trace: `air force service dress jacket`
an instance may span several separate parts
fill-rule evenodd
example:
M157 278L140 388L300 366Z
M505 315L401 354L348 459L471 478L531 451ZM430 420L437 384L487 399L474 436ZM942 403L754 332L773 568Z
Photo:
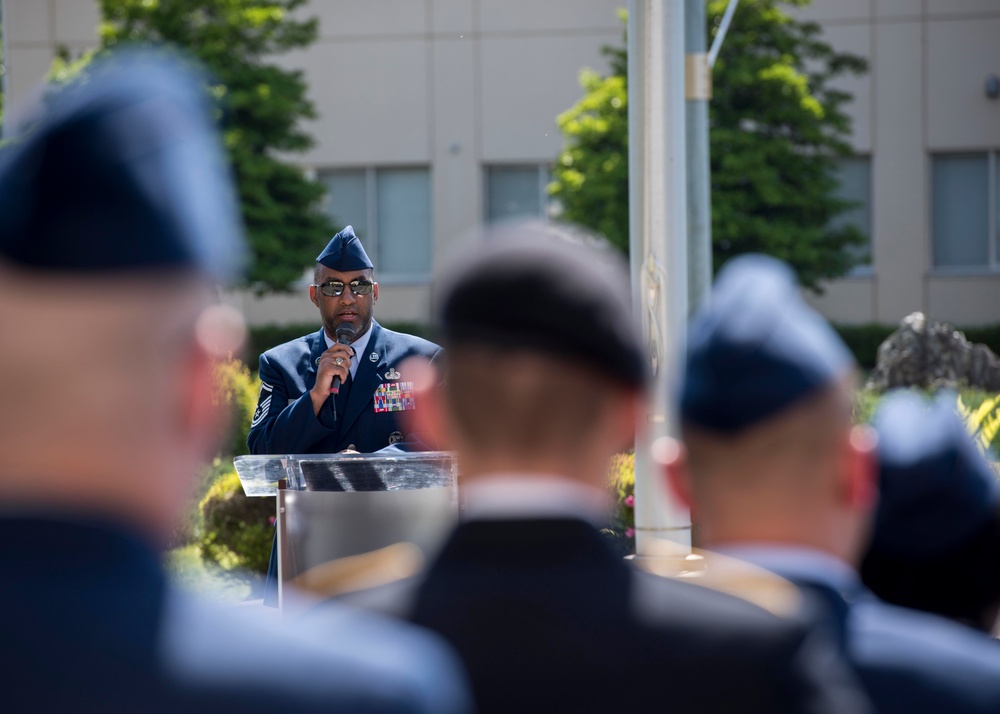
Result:
M5 712L144 712L148 714L215 714L228 711L246 714L300 713L459 714L468 710L468 697L461 683L459 665L444 645L413 629L403 631L401 623L365 618L356 612L328 611L329 619L312 621L307 629L199 599L170 585L161 568L161 554L122 525L60 510L50 514L0 516L0 566L5 574L0 601L5 616L0 623L0 684Z
M835 589L827 583L792 577L799 586L826 601L842 641L848 661L853 665L878 711L889 714L919 712L929 714L970 714L1000 711L1000 650L995 640L980 632L938 616L889 604L879 600L858 581L853 587Z
M407 358L417 356L433 359L441 352L440 346L421 338L385 329L373 320L371 336L363 354L354 357L358 364L356 375L341 387L340 394L330 396L317 417L309 393L316 380L317 360L327 348L323 329L273 348L260 355L261 392L248 437L248 446L252 454L336 453L350 447L362 453L374 452L396 443L408 441L398 418L400 412L415 408L410 384L401 365Z
M834 644L822 640L809 619L791 613L782 617L724 593L652 575L627 564L592 524L569 516L507 520L473 520L460 523L435 559L421 575L371 589L338 595L337 601L405 618L442 635L456 650L467 668L479 714L515 712L576 712L643 711L768 713L869 712L868 704L834 653Z
M868 590L851 570L830 568L828 556L802 549L800 556L788 555L787 549L748 547L726 549L726 555L740 558L786 578L823 603L828 623L837 635L845 658L853 666L877 710L886 714L971 714L1000 711L1000 649L995 640L980 632L938 616L885 603Z

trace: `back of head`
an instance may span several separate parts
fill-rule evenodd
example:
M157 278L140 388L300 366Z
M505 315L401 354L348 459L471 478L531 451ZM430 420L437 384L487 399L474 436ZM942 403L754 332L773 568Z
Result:
M978 449L955 411L956 396L951 392L942 392L932 403L913 392L896 392L883 399L873 421L878 434L880 496L871 543L862 563L862 578L879 597L893 603L940 614L990 632L1000 607L1000 493L993 470Z
M237 276L246 253L234 194L206 98L203 78L179 59L160 53L128 51L95 62L83 77L49 97L31 129L0 154L0 322L5 328L5 348L0 356L0 386L13 406L0 416L0 499L29 507L112 511L146 510L135 518L155 529L165 520L175 491L188 474L166 473L173 467L193 465L198 450L208 448L209 434L191 444L180 437L186 420L198 418L184 388L194 356L205 352L206 308L212 300L212 286ZM160 496L164 506L138 503Z
M776 540L814 546L832 538L833 524L825 524L834 490L830 485L843 469L844 447L851 435L850 380L854 365L851 355L829 325L804 302L789 267L767 256L749 255L732 260L720 272L708 303L692 318L677 397L680 418L690 466L692 498L701 533L708 540Z
M610 447L598 434L608 432L607 416L633 400L645 382L645 361L631 312L629 280L622 260L606 243L565 227L532 223L515 223L493 229L484 241L451 263L443 273L439 315L442 339L447 355L446 403L455 439L467 456L486 459L519 458L524 468L562 467L563 473L580 460L583 452L625 448L630 437L619 438L623 443Z

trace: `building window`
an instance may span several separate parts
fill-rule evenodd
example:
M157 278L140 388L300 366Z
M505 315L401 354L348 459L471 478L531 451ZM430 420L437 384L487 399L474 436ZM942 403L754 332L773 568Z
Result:
M869 272L872 264L871 175L871 160L869 156L855 156L838 159L835 174L838 184L835 194L837 198L854 203L854 207L838 215L832 222L831 227L838 228L847 225L856 227L865 237L865 242L857 246L851 246L851 250L857 261L855 270L862 273Z
M997 242L998 233L997 156L996 152L936 154L932 158L933 263L935 268L998 269Z
M543 218L550 214L550 201L547 188L550 179L550 172L547 165L500 165L486 167L486 189L485 216L488 223L506 219L531 217Z
M316 175L327 187L326 210L339 228L351 224L363 243L376 268L379 279L428 281L432 267L432 228L429 169L425 168L366 168L321 171Z

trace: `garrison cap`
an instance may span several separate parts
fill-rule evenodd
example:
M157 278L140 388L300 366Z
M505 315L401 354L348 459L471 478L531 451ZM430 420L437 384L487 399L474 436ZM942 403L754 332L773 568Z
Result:
M829 324L804 302L791 269L779 260L763 255L750 254L731 259L720 272L708 302L694 317L690 325L679 394L679 412L683 421L719 433L735 433L759 421L773 416L846 374L854 365L853 357Z
M629 276L622 258L604 241L574 229L535 222L516 222L490 228L485 240L451 263L438 282L442 287L438 313L444 346L475 344L544 353L593 368L602 378L635 388L646 383L647 363L631 309Z
M931 402L911 391L893 392L882 401L872 422L878 434L878 453L880 464L880 499L877 509L871 549L903 557L927 558L941 555L963 543L996 516L1000 494L992 468L976 446L955 410L956 394L945 389Z
M161 51L125 50L94 62L84 76L56 92L44 103L33 127L0 154L0 259L26 270L54 271L82 275L109 275L132 271L193 268L222 283L236 278L244 267L246 251L241 221L227 165L208 103L205 78L180 59Z
M357 237L352 226L348 225L333 237L317 258L317 262L339 272L348 272L374 268L360 241Z

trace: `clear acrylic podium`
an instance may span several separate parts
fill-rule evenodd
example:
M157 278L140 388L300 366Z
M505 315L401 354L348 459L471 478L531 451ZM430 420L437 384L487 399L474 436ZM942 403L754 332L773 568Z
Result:
M289 609L286 594L288 585L324 597L373 586L417 571L426 556L435 551L457 518L456 463L451 452L389 452L368 454L310 454L270 456L238 456L233 460L247 497L277 496L277 516L279 603L283 610Z

